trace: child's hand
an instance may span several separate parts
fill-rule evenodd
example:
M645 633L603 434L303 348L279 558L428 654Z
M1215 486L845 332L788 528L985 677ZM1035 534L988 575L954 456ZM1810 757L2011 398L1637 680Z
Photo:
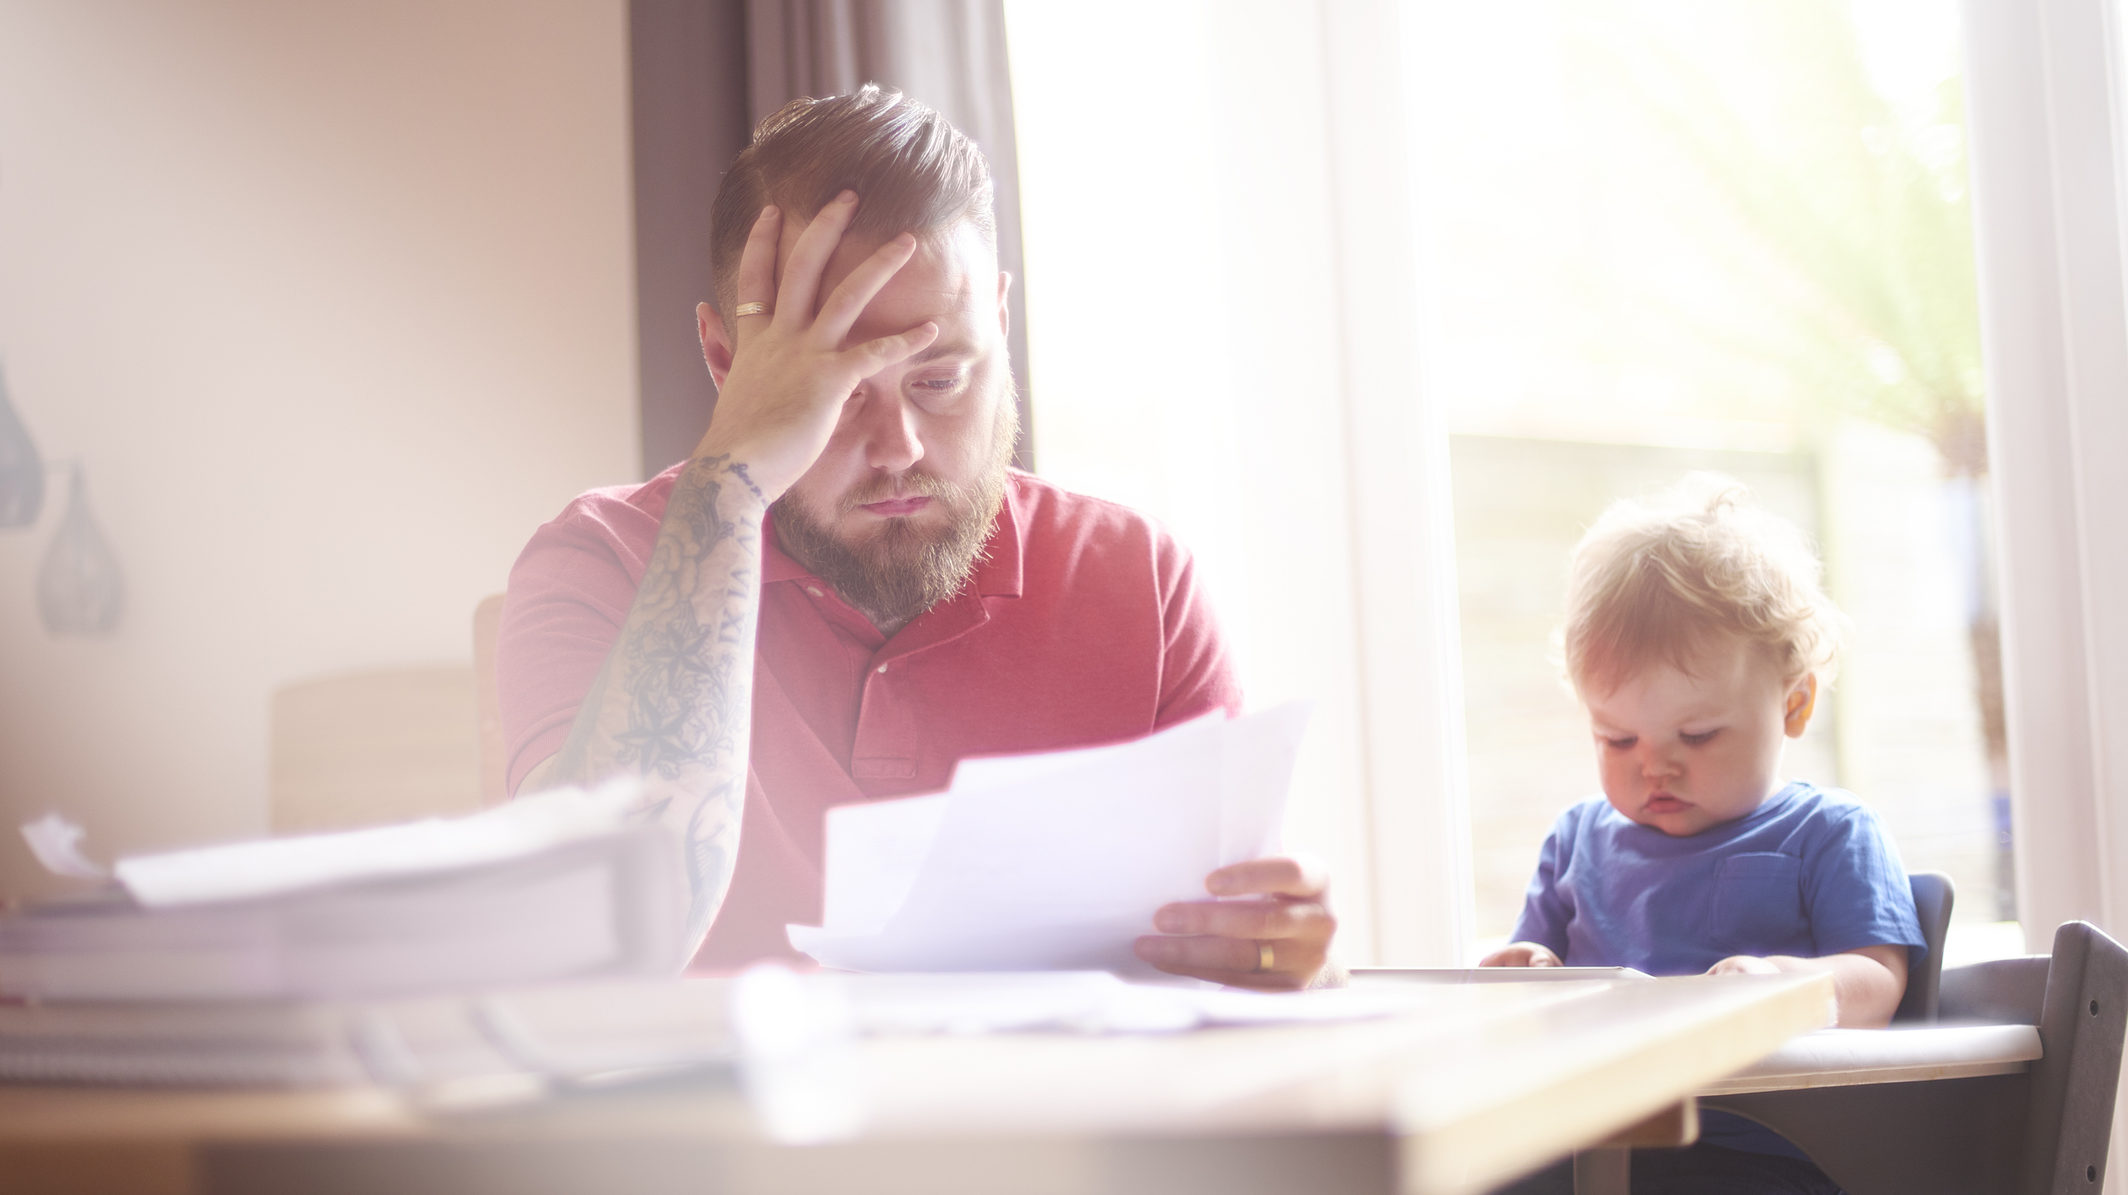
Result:
M1558 967L1563 965L1562 960L1549 948L1539 943L1531 942L1515 942L1486 956L1478 963L1482 967Z
M1737 955L1722 959L1709 969L1708 975L1745 974L1778 974L1782 969L1766 958L1751 956Z
M1817 958L1736 956L1726 957L1709 969L1708 975L1828 972L1834 976L1836 1023L1841 1028L1875 1028L1887 1025L1903 995L1908 973L1906 946L1877 945Z

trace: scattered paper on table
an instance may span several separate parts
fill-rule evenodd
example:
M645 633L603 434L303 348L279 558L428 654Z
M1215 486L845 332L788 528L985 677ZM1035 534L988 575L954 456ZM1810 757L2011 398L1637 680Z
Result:
M56 875L71 878L100 880L110 878L109 870L91 861L80 849L79 844L85 836L84 828L56 813L48 813L43 817L21 825L20 830L33 855L47 870Z
M962 1034L1050 1031L1098 1034L1169 1033L1204 1027L1320 1023L1367 1019L1403 1013L1426 1003L1426 991L1412 987L1337 988L1298 992L1255 992L1166 977L1154 982L1131 982L1102 970L949 974L860 975L825 973L799 977L817 990L835 993L846 1003L854 1030L867 1035Z
M828 813L823 927L789 926L792 944L827 966L862 971L965 971L1091 969L1140 974L1151 971L1130 952L1134 938L1152 932L1152 912L1173 900L1207 899L1203 879L1219 866L1277 853L1288 787L1309 707L1296 703L1237 719L1209 716L1130 743L1057 753L964 760L944 794L840 807Z

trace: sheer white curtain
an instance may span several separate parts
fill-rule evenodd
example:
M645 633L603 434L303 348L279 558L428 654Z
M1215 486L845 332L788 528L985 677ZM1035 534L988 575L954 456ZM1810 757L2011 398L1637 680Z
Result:
M1404 51L1398 5L1387 0L1088 0L1068 6L1007 0L1029 271L1041 282L1028 298L1035 439L1044 476L1156 514L1195 550L1239 650L1252 706L1305 697L1317 705L1295 790L1288 842L1331 863L1347 961L1444 964L1467 961L1469 844L1464 826L1445 445L1419 379L1417 256L1402 93Z
M2128 507L2128 474L2119 465L2128 444L2128 326L2123 306L2120 120L2114 6L2109 0L2043 0L2020 6L1972 0L1966 6L1974 174L1994 469L2001 513L2006 664L2021 911L2030 946L2042 950L2060 920L2089 918L2117 936L2128 931L2128 537L2119 520Z
M1992 456L2000 516L2007 710L2013 780L2019 908L2030 949L2046 950L2054 926L2067 919L2091 920L2118 938L2128 933L2128 532L2121 523L2128 495L2128 310L2123 301L2123 96L2121 10L2114 0L2035 0L2027 4L1966 0L1968 84ZM2122 1191L2128 1141L2117 1113L2108 1190Z

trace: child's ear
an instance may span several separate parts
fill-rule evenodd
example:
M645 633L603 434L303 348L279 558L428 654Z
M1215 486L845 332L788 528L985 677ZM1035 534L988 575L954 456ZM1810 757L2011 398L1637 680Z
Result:
M1784 699L1784 730L1787 737L1796 738L1802 735L1814 710L1817 682L1814 673L1806 673L1791 686Z

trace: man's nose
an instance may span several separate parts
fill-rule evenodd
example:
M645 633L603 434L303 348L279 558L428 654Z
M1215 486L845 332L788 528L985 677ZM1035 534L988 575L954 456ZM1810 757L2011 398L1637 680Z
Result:
M895 392L867 386L861 394L856 419L866 464L870 467L890 472L901 472L911 467L924 456L924 448L915 428L913 407Z

